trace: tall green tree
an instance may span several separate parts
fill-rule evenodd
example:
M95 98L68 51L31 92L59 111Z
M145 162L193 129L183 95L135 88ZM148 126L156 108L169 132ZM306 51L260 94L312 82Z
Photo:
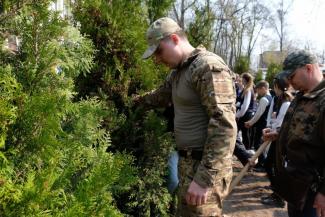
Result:
M154 22L155 20L165 16L169 11L171 8L171 7L175 1L176 0L146 0L146 4L148 13L148 16L150 23Z
M273 81L276 75L282 70L282 66L275 63L271 63L268 67L266 76L265 80L269 82L271 88L272 86L273 88Z
M246 56L243 56L239 57L235 64L234 69L235 72L239 74L241 74L249 71L249 67L250 61L248 57Z
M161 5L156 1L126 1L114 0L110 1L102 0L76 0L73 10L75 22L80 24L80 31L92 40L96 50L93 67L90 74L81 75L77 78L79 97L83 98L91 96L97 96L108 106L116 107L117 116L123 117L118 126L112 125L109 118L105 120L105 127L111 131L112 144L108 149L114 152L121 151L132 154L135 158L139 176L137 183L129 192L122 195L116 195L117 206L126 214L133 216L167 216L170 198L166 188L167 162L169 153L173 146L172 137L166 130L166 124L160 111L146 111L132 106L132 94L141 94L158 86L166 76L167 69L156 65L150 60L145 61L140 58L147 47L145 35L149 22L159 16L166 16L167 1Z
M263 80L263 74L262 70L258 70L255 76L254 82L255 84L262 80Z
M133 158L126 154L112 153L106 151L111 142L109 132L102 126L106 118L112 116L117 118L111 120L118 124L118 116L113 107L108 107L95 98L86 98L79 101L75 101L75 90L74 81L79 74L88 74L93 66L93 60L94 48L90 40L83 37L76 28L72 27L55 12L48 10L50 1L45 0L29 1L6 2L6 7L0 18L6 17L5 22L0 23L0 36L3 42L8 35L16 34L21 42L18 52L14 53L1 49L0 58L0 124L0 216L122 216L122 212L118 210L113 195L122 193L130 189L135 180L135 170L132 166Z
M212 9L210 6L209 1L207 1L208 3L202 6L192 7L194 7L195 16L193 20L189 25L188 29L189 41L195 46L197 46L201 44L205 46L208 50L212 50L211 49L213 38L213 28L215 17L214 12L213 14Z

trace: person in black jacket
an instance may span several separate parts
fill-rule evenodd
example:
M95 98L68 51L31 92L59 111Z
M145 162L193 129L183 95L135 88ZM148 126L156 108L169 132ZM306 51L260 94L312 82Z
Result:
M293 98L291 91L290 85L286 78L284 73L280 73L276 75L273 81L275 95L272 100L268 113L267 120L267 128L271 128L271 129L275 130L281 127L284 117L291 102ZM264 163L264 167L267 173L268 177L270 181L270 186L272 190L274 185L275 167L275 156L276 152L275 147L275 142L272 142L267 152L267 157ZM277 194L273 192L272 194L261 198L261 202L264 204L279 207L284 207L285 203L283 199Z
M253 131L254 133L252 137L253 145L254 149L257 150L261 144L262 138L262 130L266 127L268 111L272 100L272 98L269 92L269 84L267 81L261 80L263 81L258 82L255 87L259 97L261 97L258 104L257 110L253 117L247 121L245 123L245 128L249 128L253 127ZM259 162L257 166L263 166L264 161L266 157L262 154L259 158Z
M256 106L255 102L254 91L253 87L254 87L254 80L252 75L248 73L243 73L241 76L241 81L243 86L242 90L237 98L236 109L237 107L236 118L237 122L238 130L241 131L242 137L242 141L246 148L247 149L251 149L252 147L251 135L249 130L245 127L245 122L251 119L251 118L254 114L256 110Z
M289 107L282 124L280 130L265 129L263 133L264 140L277 140L276 147L276 164L275 191L288 202L288 211L289 217L318 217L325 216L325 182L324 182L325 168L325 81L318 64L316 56L307 51L300 50L291 53L287 56L283 64L283 68L287 78L294 89L299 91Z

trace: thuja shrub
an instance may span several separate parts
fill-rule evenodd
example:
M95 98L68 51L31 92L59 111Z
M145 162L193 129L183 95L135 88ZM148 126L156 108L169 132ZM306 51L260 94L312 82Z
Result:
M77 83L78 97L83 98L91 96L98 96L108 107L112 106L116 108L117 115L114 117L119 117L120 121L116 125L114 120L106 119L104 123L106 128L110 130L112 143L108 151L128 153L134 156L135 163L138 169L138 179L129 192L113 195L116 199L118 208L127 216L168 216L170 197L166 189L167 163L169 154L174 145L171 134L166 131L166 122L160 110L150 110L134 107L132 103L132 94L141 94L158 86L166 75L167 70L154 64L151 60L143 61L141 57L147 46L145 39L145 33L151 19L157 16L167 15L159 12L162 11L167 12L168 4L172 6L172 1L167 1L163 4L154 4L158 1L147 1L139 0L133 1L107 0L77 0L73 8L73 19L80 27L80 31L93 41L96 51L94 58L94 66L91 70L91 74L77 76Z
M106 152L111 143L109 131L103 127L104 120L110 119L112 126L115 121L121 120L113 106L109 107L94 97L75 100L75 78L81 74L88 74L93 65L94 48L91 41L83 37L78 30L65 21L55 12L48 9L50 1L43 0L39 1L30 1L7 3L4 11L0 16L7 16L6 22L0 23L0 30L7 33L0 35L4 38L6 34L16 34L22 42L17 53L7 54L5 50L1 50L0 61L4 67L0 69L0 119L1 123L0 172L0 216L123 216L122 212L118 209L113 196L129 191L136 181L136 170L133 164L133 157L125 153L113 152ZM117 116L112 119L108 116Z

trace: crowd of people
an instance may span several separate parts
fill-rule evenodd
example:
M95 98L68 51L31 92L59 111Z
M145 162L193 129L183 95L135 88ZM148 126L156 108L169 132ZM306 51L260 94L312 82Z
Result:
M283 72L276 75L273 81L273 87L271 90L268 82L264 80L260 81L255 85L253 83L253 76L247 73L245 73L240 76L238 74L236 78L237 100L237 120L238 130L241 131L242 137L242 142L237 141L234 153L241 162L245 165L253 155L250 153L255 153L263 142L262 135L264 129L268 128L275 130L280 128L285 114L293 98L294 92L286 78ZM267 172L271 185L267 187L272 189L272 184L274 175L275 155L275 144L273 141L259 157L258 163L254 167L254 171L259 172ZM261 203L278 207L284 207L285 204L282 198L275 193L261 198ZM247 85L250 90L250 98L243 91Z
M324 161L316 158L317 154L324 156L325 141L324 136L325 131L324 118L324 86L325 70L320 71L316 56L307 51L301 50L290 53L283 63L284 71L278 73L273 80L273 88L270 93L267 81L259 81L256 85L252 84L252 76L246 73L236 76L237 110L236 114L238 129L242 134L242 140L237 139L234 153L243 164L248 163L253 154L264 141L272 141L259 158L258 164L254 165L254 171L267 173L271 185L266 187L272 190L272 194L261 197L261 203L277 207L284 207L286 199L288 203L288 217L316 217L324 216L324 196L322 192L325 168ZM285 127L280 128L286 115ZM277 139L279 132L282 136L283 141ZM306 187L303 195L301 187ZM289 106L294 99L294 106ZM300 77L295 75L299 71ZM300 180L298 184L295 180ZM290 177L285 179L286 175Z
M165 107L173 105L174 111L174 132L177 150L173 153L169 162L171 171L169 190L173 192L177 187L178 203L176 217L205 216L222 216L222 201L227 195L232 176L232 154L236 155L243 164L250 163L250 159L264 141L272 142L260 156L254 170L267 172L273 193L261 198L261 203L283 207L287 200L289 217L318 217L325 216L325 185L323 177L325 169L325 82L316 57L308 51L300 50L289 54L283 64L283 70L274 77L272 89L267 81L263 80L255 84L253 76L247 72L236 76L220 57L200 46L195 49L189 42L185 33L174 20L165 17L157 20L151 24L147 31L148 48L143 55L144 60L150 57L158 64L164 64L172 70L164 84L157 89L140 97L134 99L138 104Z

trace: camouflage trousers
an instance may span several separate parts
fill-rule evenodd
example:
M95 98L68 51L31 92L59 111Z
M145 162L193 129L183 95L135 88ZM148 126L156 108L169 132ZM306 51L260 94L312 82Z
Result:
M190 157L185 158L181 156L179 160L178 171L179 177L178 200L177 212L176 216L179 217L222 217L222 202L227 194L230 184L232 177L232 167L227 171L227 175L222 177L218 176L214 182L213 187L209 188L208 193L207 203L199 206L188 205L185 198L187 191L197 169L200 161L193 159Z

